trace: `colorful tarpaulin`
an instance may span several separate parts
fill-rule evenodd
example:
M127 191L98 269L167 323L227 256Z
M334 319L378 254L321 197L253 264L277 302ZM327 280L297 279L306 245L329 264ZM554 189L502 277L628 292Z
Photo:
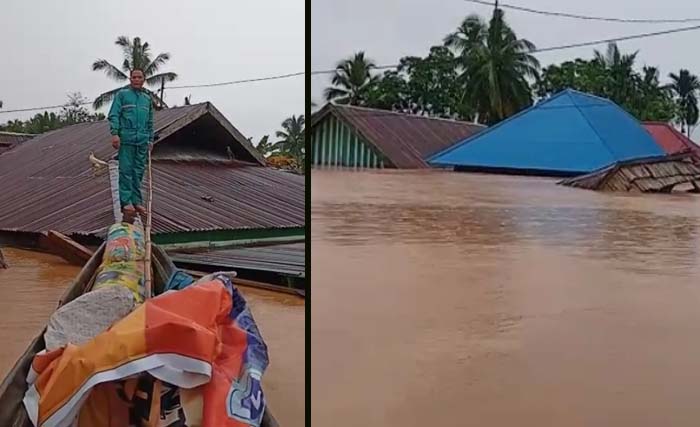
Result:
M28 376L29 388L25 396L24 404L35 426L71 427L78 416L78 426L107 427L126 417L140 405L135 397L143 396L138 385L151 376L158 381L150 385L150 406L156 410L146 409L149 426L168 426L165 405L160 399L166 389L177 387L192 400L201 399L201 413L190 415L187 423L177 425L196 425L189 420L201 418L202 427L226 427L259 426L265 409L265 402L260 380L268 363L267 349L245 301L226 275L218 274L178 291L171 291L146 301L126 317L88 343L80 346L69 345L56 351L37 353Z

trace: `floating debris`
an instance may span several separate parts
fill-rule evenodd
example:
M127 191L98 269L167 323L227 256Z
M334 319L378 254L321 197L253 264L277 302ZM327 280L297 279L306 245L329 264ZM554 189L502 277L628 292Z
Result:
M700 167L691 154L679 154L681 155L649 158L620 162L596 171L576 177L563 180L558 184L579 188L602 191L622 191L670 193L677 185L691 183L694 192L700 192L698 184L700 177Z

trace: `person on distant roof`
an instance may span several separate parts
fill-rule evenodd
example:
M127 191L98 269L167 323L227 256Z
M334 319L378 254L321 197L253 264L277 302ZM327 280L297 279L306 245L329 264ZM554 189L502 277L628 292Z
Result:
M141 191L141 186L148 154L152 147L154 139L153 120L153 111L154 107L150 96L143 87L145 78L143 70L135 68L130 71L130 85L118 91L111 106L108 116L112 138L111 142L113 147L118 150L119 174L119 195L121 208L125 218L133 218L136 212L142 215L146 214Z

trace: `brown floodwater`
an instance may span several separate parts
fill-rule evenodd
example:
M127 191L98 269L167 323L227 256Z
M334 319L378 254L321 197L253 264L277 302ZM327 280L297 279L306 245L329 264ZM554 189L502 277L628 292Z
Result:
M550 179L438 172L350 172L312 171L312 426L432 426L693 426L698 424L700 385L700 257L700 197L687 194L669 195L607 194L558 186Z
M70 285L81 268L68 264L60 258L46 254L10 248L1 248L10 269L0 269L0 379L4 376L37 333L41 331L66 287ZM253 315L268 346L270 364L262 380L267 400L272 412L283 426L300 427L304 425L305 351L304 301L296 296L248 288L240 288L250 305Z

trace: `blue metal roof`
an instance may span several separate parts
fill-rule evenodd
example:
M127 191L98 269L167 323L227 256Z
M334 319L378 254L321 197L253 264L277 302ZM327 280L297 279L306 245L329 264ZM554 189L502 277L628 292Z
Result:
M431 156L428 160L431 165L494 169L506 169L574 174L591 172L616 162L639 158L664 155L663 151L637 120L617 105L607 99L568 89L513 116L486 130Z

